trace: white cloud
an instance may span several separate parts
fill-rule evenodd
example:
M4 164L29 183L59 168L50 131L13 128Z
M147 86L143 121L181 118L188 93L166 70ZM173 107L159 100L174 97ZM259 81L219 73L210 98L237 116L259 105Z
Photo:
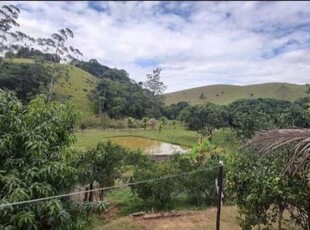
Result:
M93 58L106 65L127 70L132 78L138 81L146 81L145 75L150 72L156 67L162 67L162 79L168 86L168 92L210 84L247 84L279 81L304 84L310 81L308 75L310 68L308 64L310 59L309 51L310 43L310 2L154 2L95 2L91 4L82 1L76 2L35 2L8 2L12 4L17 4L21 9L19 21L22 31L26 32L35 37L46 37L61 28L68 27L74 31L75 38L69 42L82 51L86 60ZM157 61L159 66L139 66L134 63L143 59ZM289 49L284 50L285 44L294 39L299 43ZM266 54L270 54L269 58L264 58ZM4 1L0 5L9 3ZM97 10L90 6L96 6Z

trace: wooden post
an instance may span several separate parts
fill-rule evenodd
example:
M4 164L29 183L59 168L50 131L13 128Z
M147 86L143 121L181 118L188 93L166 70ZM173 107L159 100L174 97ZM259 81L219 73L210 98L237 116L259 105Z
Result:
M220 230L220 217L221 213L222 197L222 191L223 173L223 163L221 160L219 163L218 172L218 176L217 180L218 184L218 193L217 208L216 225L216 230Z

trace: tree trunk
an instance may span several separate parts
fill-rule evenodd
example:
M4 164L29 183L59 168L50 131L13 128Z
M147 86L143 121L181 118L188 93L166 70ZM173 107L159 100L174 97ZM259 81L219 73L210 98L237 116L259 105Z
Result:
M88 187L86 187L85 190L86 191L84 195L84 201L85 203L88 199L88 194L87 190L88 192Z
M100 191L100 201L104 201L103 200L104 191Z
M89 196L89 201L92 202L93 200L93 193L94 192L90 191ZM93 188L93 183L90 184L90 189L88 190L92 190Z
M55 53L55 57L53 59L53 67L52 78L50 84L48 96L48 102L50 102L52 98L53 90L55 82L56 76L56 60L55 60L58 54L59 44L59 40L58 42Z
M283 229L282 228L282 221L284 209L284 206L283 205L279 205L279 213L278 222L278 226L279 230Z

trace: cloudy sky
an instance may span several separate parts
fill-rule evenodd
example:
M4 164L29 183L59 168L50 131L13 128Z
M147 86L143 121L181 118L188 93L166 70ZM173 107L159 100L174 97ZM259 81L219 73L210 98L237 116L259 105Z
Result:
M168 87L166 93L194 87L215 84L237 84L242 85L269 82L287 82L301 84L310 82L310 2L176 2L81 2L38 2L11 2L1 2L0 5L11 3L22 9L19 18L20 30L36 37L47 37L61 28L68 27L73 30L75 37L68 42L83 52L85 62L93 58L105 65L126 70L132 79L145 82L147 73L158 67L162 69L162 80Z

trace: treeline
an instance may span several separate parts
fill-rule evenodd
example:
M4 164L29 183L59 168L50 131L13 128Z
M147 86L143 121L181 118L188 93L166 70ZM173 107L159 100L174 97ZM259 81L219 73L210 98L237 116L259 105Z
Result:
M74 61L73 64L78 67L90 73L98 78L96 85L92 91L88 95L91 101L93 102L94 112L99 115L106 114L113 118L124 118L129 116L135 118L140 119L146 116L149 117L155 117L157 118L161 116L161 111L164 105L164 102L162 96L156 95L150 90L144 87L142 82L138 83L129 78L129 74L123 69L110 68L100 64L96 59L92 59L88 62L82 61Z
M213 130L225 127L230 127L235 129L239 137L244 138L249 138L256 132L262 130L267 130L273 128L306 128L310 127L310 117L308 111L310 101L310 97L304 97L293 102L274 99L265 99L261 98L257 99L242 99L234 102L226 106L222 106L210 103L192 106L185 102L181 102L165 107L164 114L168 119L177 119L183 121L190 129L205 133L207 135L212 135Z
M143 86L142 82L138 83L129 78L129 74L123 69L110 68L100 64L97 60L93 59L87 62L83 61L79 61L75 59L70 63L88 72L98 78L95 86L88 95L90 101L93 105L93 112L98 115L105 114L117 119L130 116L141 120L144 116L160 118L164 103L162 95L156 95L150 90ZM34 63L22 63L5 61L0 71L0 88L14 91L19 99L26 103L35 96L42 93L47 93L48 84L52 78L51 69L48 65L41 63L42 59L48 62L53 55L25 47L21 47L16 53L11 52L7 52L5 56L13 58L23 58L34 59Z
M24 103L28 103L32 99L39 94L45 94L47 91L48 85L50 81L51 77L51 70L46 66L42 64L37 62L31 63L24 63L4 62L0 69L0 88L4 90L8 90L13 91L20 100Z
M16 52L10 51L5 53L5 58L11 59L12 58L22 58L33 59L49 61L55 61L56 63L60 63L60 59L59 55L55 55L48 53L40 52L42 51L32 48L26 47L20 46L22 47L18 47Z

